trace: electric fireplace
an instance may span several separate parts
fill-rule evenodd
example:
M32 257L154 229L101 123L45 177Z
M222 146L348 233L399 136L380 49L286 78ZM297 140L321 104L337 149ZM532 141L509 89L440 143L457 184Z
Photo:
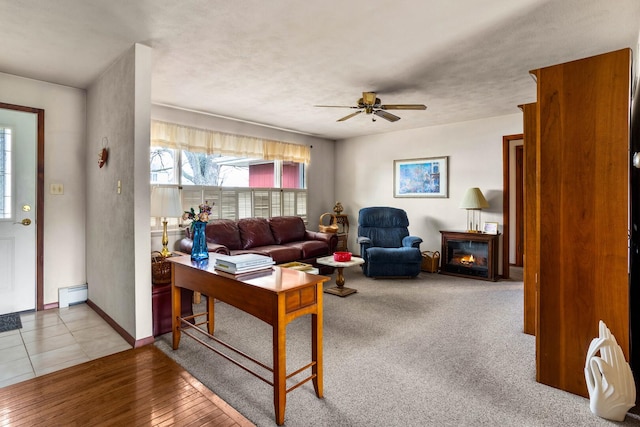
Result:
M441 264L440 273L445 274L496 281L498 278L498 242L499 234L494 235L490 234L461 232L441 231L442 238L441 259Z

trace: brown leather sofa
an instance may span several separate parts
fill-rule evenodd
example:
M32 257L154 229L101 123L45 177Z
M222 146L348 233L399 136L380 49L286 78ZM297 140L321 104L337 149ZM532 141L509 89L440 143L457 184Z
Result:
M331 274L325 267L316 265L316 259L333 254L337 244L337 236L332 233L325 233L307 230L301 217L294 216L282 216L269 218L246 218L235 221L226 219L212 220L206 225L205 232L209 252L233 255L248 253L255 253L269 256L278 264L288 263L293 261L307 263L319 268L322 274ZM186 237L179 241L179 250L185 253L191 253L193 242L190 236L190 229L186 228Z

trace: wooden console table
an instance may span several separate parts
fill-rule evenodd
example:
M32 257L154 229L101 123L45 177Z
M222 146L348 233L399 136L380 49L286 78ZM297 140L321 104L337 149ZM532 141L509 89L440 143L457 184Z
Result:
M322 357L323 309L322 303L323 285L329 278L286 268L274 267L271 273L267 272L263 276L241 281L218 274L214 268L214 261L204 263L191 261L190 256L182 256L169 259L173 263L172 274L172 312L173 350L178 348L182 332L273 387L274 391L274 403L276 424L280 425L284 423L286 400L286 394L311 379L317 396L323 398L323 361ZM273 366L269 367L214 337L214 299L222 301L258 318L273 327ZM312 328L311 333L311 362L288 376L286 372L286 325L296 318L307 314L311 315ZM180 317L181 287L192 290L207 296L207 311L187 318ZM197 336L191 333L192 329L220 343L228 349L273 373L272 380L265 378L206 343ZM287 379L311 367L311 375L287 389ZM207 332L197 325L192 325L188 320L206 314Z

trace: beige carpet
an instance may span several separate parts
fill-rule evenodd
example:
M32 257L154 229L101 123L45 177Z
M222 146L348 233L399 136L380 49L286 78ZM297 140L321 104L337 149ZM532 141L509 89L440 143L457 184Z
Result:
M535 381L535 338L522 333L523 285L517 280L490 282L426 273L413 280L377 280L364 277L358 268L345 270L347 286L358 289L358 293L345 298L324 294L324 333L325 399L317 399L309 383L288 394L285 426L587 426L640 425L639 418L628 416L624 424L612 423L592 415L587 399L540 384ZM163 335L156 344L224 400L259 426L274 426L273 395L269 386L186 337L177 351L170 350L170 335ZM267 364L271 363L271 331L266 324L223 303L217 303L216 334ZM287 330L289 372L309 362L309 319L301 318L290 324Z

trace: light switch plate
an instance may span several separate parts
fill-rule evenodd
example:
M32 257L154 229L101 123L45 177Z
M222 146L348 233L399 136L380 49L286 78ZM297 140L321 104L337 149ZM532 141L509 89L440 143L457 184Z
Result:
M51 185L50 183L50 194L55 195L63 195L64 193L64 188L63 184L56 183L52 183Z

